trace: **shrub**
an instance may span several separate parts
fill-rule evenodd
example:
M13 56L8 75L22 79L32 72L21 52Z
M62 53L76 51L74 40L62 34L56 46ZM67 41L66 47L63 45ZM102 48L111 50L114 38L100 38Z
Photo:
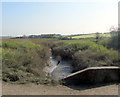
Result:
M98 45L98 46L90 48L90 49L83 51L79 51L74 54L73 60L73 64L75 67L75 64L78 70L88 67L95 66L101 66L106 65L106 66L110 65L114 65L119 66L119 65L115 63L118 63L120 60L120 58L118 58L118 52L113 50L109 50L102 46Z
M120 31L111 31L113 32L109 32L111 33L111 37L108 44L109 47L114 49L120 51L120 41L119 43L120 37L120 33L119 35Z
M86 40L87 41L83 40L66 40L68 41L64 40L66 41L61 41L56 43L53 48L53 55L56 56L60 55L63 59L71 59L73 62L73 66L74 66L76 70L78 70L91 66L95 66L112 65L119 66L120 59L118 55L118 52L115 50L109 49L104 46L105 45L106 45L108 41L99 41L99 43L96 43L92 41Z
M108 48L109 46L108 47L109 43L109 39L103 39L105 40L100 40L98 43L98 44L103 45L103 46Z
M84 42L86 41L77 41L79 40L75 41L77 40L71 40L73 41L70 40L68 41L61 41L56 43L52 48L52 52L54 56L58 56L58 55L62 57L62 59L72 59L74 53L80 50L85 50L89 48L90 46L90 45L94 44L94 42L88 41Z
M15 81L22 80L21 77L21 75L24 79L26 77L26 73L29 73L34 75L35 76L40 76L38 77L42 78L46 77L44 75L43 69L49 57L49 50L48 48L44 46L39 44L39 45L32 42L28 40L5 40L4 42L3 40L2 55L2 64L3 72L2 70L3 74L3 80L10 81Z

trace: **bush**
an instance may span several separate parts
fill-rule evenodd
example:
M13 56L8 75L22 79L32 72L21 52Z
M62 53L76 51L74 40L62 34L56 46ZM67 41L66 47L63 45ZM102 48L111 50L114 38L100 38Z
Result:
M77 65L76 66L78 70L81 69L88 67L95 66L102 66L106 65L107 66L112 65L119 66L119 65L115 63L118 63L120 60L120 58L118 58L118 52L113 50L109 50L104 47L100 45L96 45L98 46L93 46L87 50L81 51L79 51L74 54L73 61L73 65Z
M119 35L120 31L113 31L109 33L111 33L111 38L110 38L108 46L111 48L115 49L116 50L120 51L120 41L119 43L120 37L120 33Z
M103 45L105 45L109 42L105 40L106 41L98 41L100 42L96 44L95 42L87 40L86 41L84 40L68 40L70 41L66 40L68 41L63 41L57 42L54 46L52 50L54 56L58 56L58 55L62 57L62 59L68 59L73 61L73 65L75 69L75 70L79 70L87 67L94 66L99 66L108 65L106 66L110 65L119 66L120 58L118 55L118 52L114 50L110 49L108 49L108 48Z
M26 73L29 73L35 75L33 76L37 76L41 78L42 78L46 77L44 75L43 69L49 57L49 50L48 48L44 46L39 44L39 45L32 42L28 40L3 40L2 55L2 65L3 71L2 69L3 75L3 80L10 81L16 81L21 80L26 77Z
M102 45L107 48L109 48L108 44L109 46L109 39L103 39L105 40L101 40L97 43L101 45Z
M85 50L89 48L93 43L94 45L94 42L88 41L84 42L86 41L77 41L79 40L75 41L77 40L71 40L73 41L70 40L68 41L61 41L56 43L52 48L52 52L54 56L61 56L63 60L64 59L72 59L73 56L75 52L79 51L80 50Z

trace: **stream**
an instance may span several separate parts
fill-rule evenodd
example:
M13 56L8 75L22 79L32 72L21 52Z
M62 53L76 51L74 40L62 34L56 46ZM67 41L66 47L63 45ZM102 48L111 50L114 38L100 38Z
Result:
M57 66L57 63L58 61L52 56L50 57L48 62L49 66L46 66L44 70L45 71L51 75L49 76L53 79L58 79L56 80L64 78L65 77L70 74L71 74L72 70L72 68L71 61L62 61L64 60L60 61L60 62Z

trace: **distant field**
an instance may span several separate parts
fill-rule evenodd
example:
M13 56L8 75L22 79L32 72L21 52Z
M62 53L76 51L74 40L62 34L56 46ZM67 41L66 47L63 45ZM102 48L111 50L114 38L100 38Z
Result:
M96 36L96 34L86 34L88 35L83 35L75 36L71 37L74 39L85 38L95 38ZM109 32L108 34L100 34L100 37L110 37L110 36Z

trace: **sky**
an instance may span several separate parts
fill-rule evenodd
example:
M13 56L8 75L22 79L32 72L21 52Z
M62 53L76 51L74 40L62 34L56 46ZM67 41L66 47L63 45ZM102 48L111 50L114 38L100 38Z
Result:
M119 19L120 15L120 1L118 4L118 22L120 28L120 17Z
M91 1L81 2L1 2L0 5L2 5L2 36L13 36L30 35L49 34L61 34L65 35L72 34L77 34L90 33L101 32L101 33L105 32L109 32L111 26L117 26L118 24L118 2L114 0L109 0L112 2L97 1L89 2Z

